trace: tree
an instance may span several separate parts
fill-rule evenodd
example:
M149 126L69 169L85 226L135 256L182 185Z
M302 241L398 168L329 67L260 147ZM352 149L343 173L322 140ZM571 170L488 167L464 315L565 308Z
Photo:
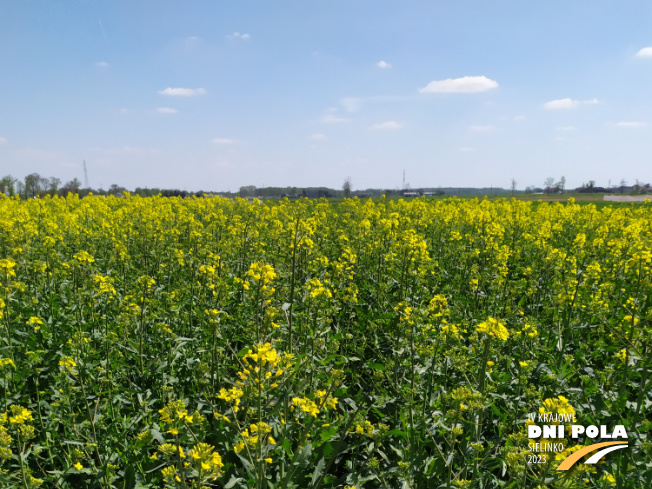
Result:
M47 181L47 190L51 195L55 195L57 192L61 184L61 180L60 179L55 177L51 177L50 179L46 179Z
M24 188L26 197L36 197L40 190L41 190L42 178L38 173L33 173L28 175L24 179Z
M344 192L344 197L346 198L350 198L351 196L352 185L350 177L347 177L344 182L342 188Z
M511 180L511 194L514 195L516 190L517 183L515 179L513 177Z
M63 195L67 195L69 192L74 194L78 192L81 187L81 181L79 181L76 177L72 180L67 182L66 183L61 189L62 196Z
M241 186L239 190L239 196L242 198L251 197L255 197L257 188L256 186L251 185L249 186Z
M551 193L553 189L554 185L554 179L553 177L549 177L545 179L544 184L544 192L547 193Z
M565 176L562 176L560 180L560 181L555 184L555 188L557 189L557 192L563 193L565 189L566 181Z
M15 195L15 189L14 184L15 186L16 180L11 175L7 175L0 180L0 193L8 195L11 197Z

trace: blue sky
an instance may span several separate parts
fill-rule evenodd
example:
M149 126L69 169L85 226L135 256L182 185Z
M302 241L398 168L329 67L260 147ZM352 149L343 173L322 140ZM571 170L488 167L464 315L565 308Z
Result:
M652 2L587 0L534 2L519 0L386 1L382 0L276 1L65 1L4 0L0 2L0 173L21 178L30 173L83 180L82 160L87 162L90 186L107 188L111 185L235 191L241 186L340 186L348 176L356 189L400 187L404 170L411 187L510 185L512 177L520 188L563 176L571 188L593 179L599 185L652 181Z

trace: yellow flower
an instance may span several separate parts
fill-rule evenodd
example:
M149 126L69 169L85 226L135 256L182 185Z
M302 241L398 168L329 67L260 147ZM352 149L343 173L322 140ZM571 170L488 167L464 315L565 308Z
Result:
M624 362L626 360L627 356L627 351L626 349L622 349L615 355L617 356L615 357Z
M601 480L604 481L611 486L614 487L617 485L615 478L613 475L607 473L607 474L604 475Z
M82 464L79 462L78 462L73 465L73 467L74 467L78 470L82 470L83 468Z
M502 323L495 319L490 317L486 321L479 324L476 329L478 333L484 333L488 335L499 339L503 341L507 340L509 336L509 332Z
M9 424L24 424L29 421L33 421L32 412L23 407L18 405L11 405L10 407Z
M11 366L15 368L15 365L13 361L9 358L0 358L0 367Z
M59 361L59 366L62 367L62 370L67 370L68 372L72 372L74 367L78 366L77 365L73 358L68 356L63 356Z

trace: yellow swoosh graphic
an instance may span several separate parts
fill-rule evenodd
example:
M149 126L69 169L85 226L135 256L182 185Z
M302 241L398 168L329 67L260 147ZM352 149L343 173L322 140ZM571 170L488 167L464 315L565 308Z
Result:
M604 442L590 445L583 448L574 453L568 457L561 463L557 469L564 471L568 470L580 459L587 454L596 450L600 448L615 445L627 445L628 442L616 441L614 442Z

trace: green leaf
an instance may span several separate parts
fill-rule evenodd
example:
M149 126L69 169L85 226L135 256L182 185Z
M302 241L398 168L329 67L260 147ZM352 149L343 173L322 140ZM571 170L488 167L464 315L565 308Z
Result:
M321 477L325 464L325 459L322 457L317 464L313 472L311 480L311 485L314 486L317 480Z
M123 489L134 489L136 483L135 474L135 470L133 465L128 465L125 471L124 478Z

